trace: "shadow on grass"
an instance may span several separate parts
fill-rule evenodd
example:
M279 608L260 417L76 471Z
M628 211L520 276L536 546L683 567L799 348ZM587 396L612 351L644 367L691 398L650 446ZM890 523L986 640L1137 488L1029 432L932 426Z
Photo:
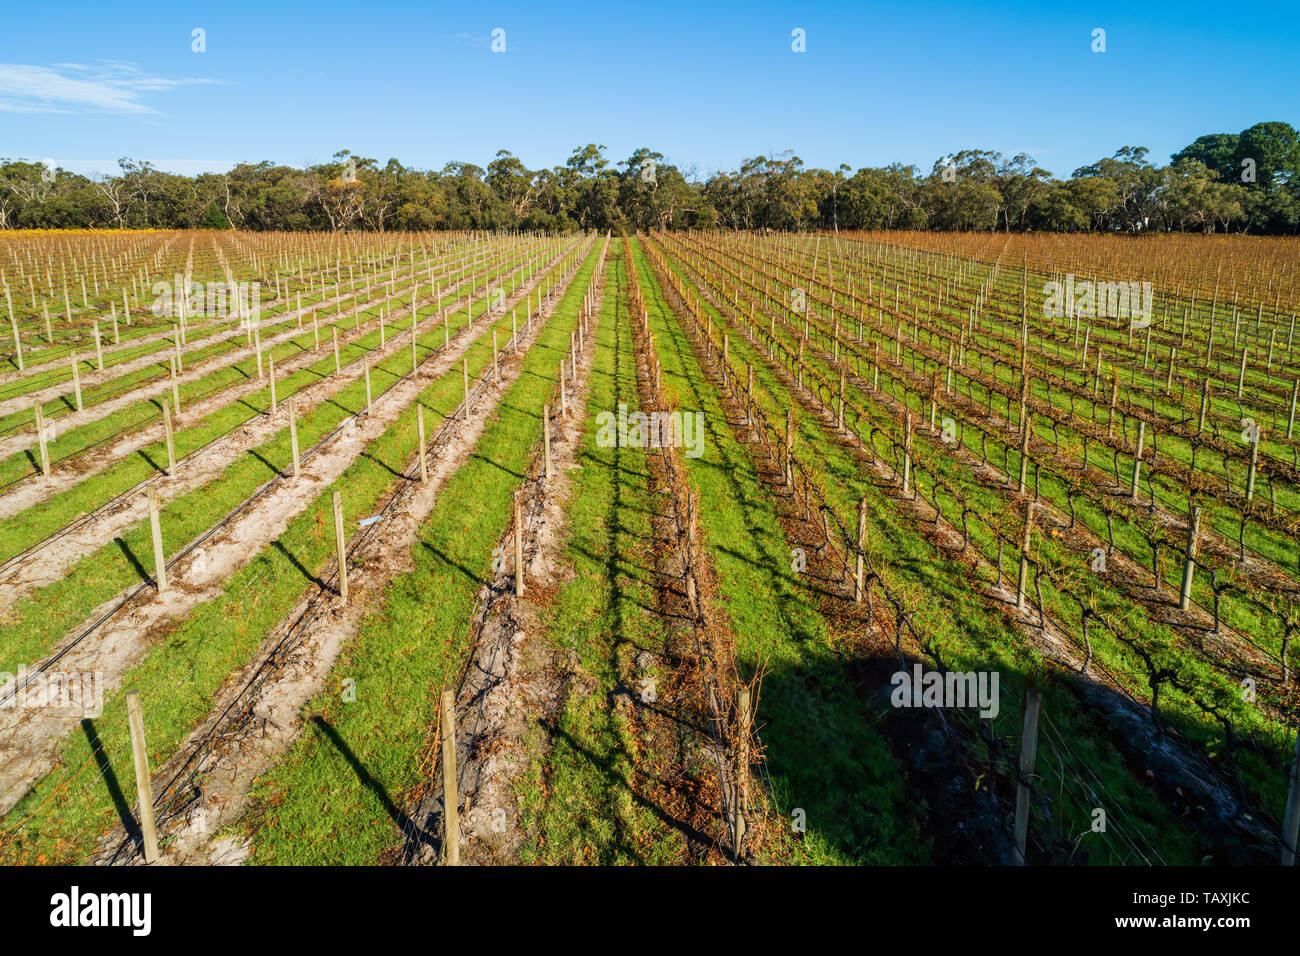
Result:
M145 567L130 547L122 537L115 537L114 542L131 565L134 570L144 582L153 582L154 576Z
M272 544L302 575L308 581L316 585L323 590L330 590L321 577L311 572L306 566L302 564L292 552L288 550L282 542L278 539Z
M322 735L333 745L355 773L359 782L377 797L392 820L405 832L415 832L415 823L394 802L382 784L372 776L331 724L318 714L312 718L312 722L318 732Z
M427 542L422 542L422 547L439 560L457 570L476 585L481 584L485 578L485 573L477 573L459 563L437 548Z
M544 720L541 725L553 740L562 742L593 766L609 783L610 790L623 789L636 804L653 814L661 823L680 833L687 839L701 845L712 846L713 838L678 818L632 787L628 786L619 765L621 761L627 759L625 752L620 748L618 755L603 756L586 747L578 740L556 723ZM621 836L610 848L624 854L634 862L639 864L645 862L640 850Z
M103 778L113 804L129 840L143 853L143 838L142 833L132 813L95 727L94 719L84 718L81 722L81 726L96 763L97 768Z

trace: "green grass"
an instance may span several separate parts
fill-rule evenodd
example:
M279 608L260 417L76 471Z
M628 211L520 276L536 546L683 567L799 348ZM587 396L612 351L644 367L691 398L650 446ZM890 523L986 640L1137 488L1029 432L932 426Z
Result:
M305 511L292 520L284 534L229 578L221 595L196 607L186 619L172 623L143 660L122 677L122 690L105 695L104 716L91 723L119 786L130 792L131 768L123 701L124 689L138 689L144 702L152 768L162 766L209 711L213 694L256 650L266 634L315 586L314 578L334 554L331 489L325 489ZM56 767L0 822L0 860L7 862L83 862L92 851L96 837L118 820L111 790L97 774L89 734L77 731L63 742ZM416 452L414 414L406 414L380 438L368 445L332 487L343 491L344 520L350 528L392 492L400 473ZM430 384L420 396L431 429L455 411L462 398L461 375L455 370ZM538 361L536 347L527 355L525 376L558 353L556 323L551 323L538 343L548 354ZM490 334L480 337L467 352L471 376L481 375L491 363ZM465 512L450 510L443 519L459 526ZM425 580L408 581L407 588L422 592ZM497 326L509 329L509 315L499 318Z
M520 852L522 862L546 864L670 864L682 861L687 845L681 831L669 823L670 812L656 803L658 794L645 792L647 776L637 768L654 768L665 755L653 735L640 735L626 712L614 706L617 696L635 692L636 656L646 650L660 660L668 637L667 625L657 613L651 519L659 503L649 491L650 472L645 449L598 446L595 416L623 404L637 408L635 356L626 301L626 275L620 243L612 242L591 371L587 417L566 514L570 532L562 557L572 574L545 612L545 630L540 635L570 667L569 689L551 728L533 727L535 757L515 787L522 821L529 836Z
M507 390L470 459L450 478L413 551L414 570L398 576L373 602L356 635L336 664L330 690L311 702L303 715L309 728L281 764L258 782L255 802L243 824L253 840L253 862L273 864L372 864L399 838L394 822L420 778L418 761L435 724L439 689L453 683L469 649L471 615L477 591L489 571L492 551L512 511L514 493L531 450L540 439L540 409L555 380L598 252L594 248L575 276L555 315L525 358L521 375ZM356 680L356 700L345 704L334 689L344 677Z
M19 553L62 528L72 516L85 514L158 472L167 462L165 439L136 451L119 463L54 496L0 522L0 560ZM270 409L270 385L216 409L197 422L175 432L174 443L177 461ZM290 374L277 373L277 401L284 403L301 389L334 374L334 359L328 335L322 336L322 359ZM346 365L379 348L380 332L376 328L353 341L340 344L340 362ZM371 375L376 387L394 379L385 373L390 370L394 375L410 368L409 346L397 349L386 361L375 365ZM193 392L228 374L241 381L256 376L256 357L189 385ZM421 360L441 347L445 329L426 324L416 347ZM314 338L310 331L301 340L283 344L274 351L279 361L299 350L309 351ZM388 338L410 327L409 315L386 323ZM455 289L436 304L419 307L425 318L457 298ZM155 421L161 414L158 402L171 400L167 395L147 403ZM475 315L482 315L486 303L477 300L473 308ZM126 409L122 415L139 414ZM302 448L309 446L303 434ZM194 397L185 394L185 404ZM340 402L338 395L328 401Z
M136 406L125 408L62 433L50 448L54 468L60 462L147 422L157 421L161 414L161 404L170 400L170 391L156 398L143 400ZM257 358L250 356L242 361L212 370L200 379L179 385L183 407L224 389L246 382L256 375ZM34 447L10 455L0 465L0 487L5 487L39 471L39 458ZM315 343L314 333L308 328L288 341L264 349L264 354L272 354L280 361L311 351ZM115 392L164 377L168 374L165 355L162 362L108 383ZM379 304L321 326L321 348L330 352L331 328L337 327L341 333L347 330L346 318L354 329L358 321L372 320L379 314ZM448 305L454 306L461 296L461 284L444 289L438 303L418 307L421 316L429 316ZM517 271L536 253L533 249L490 270L482 278L486 281ZM186 361L191 366L219 353L201 349L187 354ZM71 396L62 396L47 403L47 413L57 409L73 407ZM394 335L410 324L409 315L385 323ZM244 340L240 335L221 344L220 351L230 351L242 347ZM9 416L28 424L33 420L31 409L26 409ZM403 290L399 290L392 301L396 307L409 306L409 296L403 299ZM316 364L321 369L332 371L332 358ZM249 418L264 406L249 409L241 421ZM289 391L278 388L278 398L288 397ZM269 407L269 389L262 402ZM482 303L476 303L476 311L481 311ZM25 545L8 552L18 553ZM377 331L372 340L378 346ZM178 441L186 429L177 433Z
M1041 660L1012 622L985 598L964 567L928 543L897 506L862 470L852 452L831 438L815 416L797 415L797 453L801 461L815 463L826 493L845 526L852 526L859 498L868 498L868 547L875 552L884 583L895 593L917 597L912 623L938 653L947 668L962 671L997 670L1001 675L1001 711L990 727L993 734L1013 741L1018 731L1017 714L1026 674L1042 672ZM1105 741L1106 726L1096 715L1080 714L1073 697L1063 688L1049 686L1044 694L1044 709L1066 734L1074 751L1087 753L1087 763L1103 782L1135 830L1159 846L1166 862L1193 863L1201 858L1193 839L1166 810L1163 802L1127 770L1120 755ZM782 421L792 399L769 365L765 349L754 349L733 329L730 354L737 368L750 361L755 367L755 397L772 421ZM1067 823L1076 833L1087 829L1089 808L1080 805ZM1109 853L1109 844L1085 842L1102 860L1120 862ZM711 305L705 304L717 327L724 319ZM694 287L688 274L675 262L672 267Z
M705 452L700 458L685 458L690 483L700 496L701 532L716 569L721 596L734 628L737 662L743 680L762 665L767 671L756 713L767 756L777 814L786 817L797 807L807 811L807 834L795 847L794 861L821 863L923 863L930 849L923 827L923 810L907 793L904 775L878 729L881 714L859 695L827 626L792 570L792 553L752 459L730 431L719 399L708 383L638 244L634 254L663 368L664 389L684 411L701 410L705 424Z

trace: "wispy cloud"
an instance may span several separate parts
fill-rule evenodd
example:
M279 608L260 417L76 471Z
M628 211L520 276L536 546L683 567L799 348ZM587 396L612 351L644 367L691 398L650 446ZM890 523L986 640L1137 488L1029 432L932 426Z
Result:
M139 157L140 161L147 163L156 169L178 175L195 176L205 173L221 173L232 169L239 161L228 159L199 159ZM57 158L50 157L40 160L51 168L61 168L70 172L82 174L93 179L105 175L118 175L120 171L117 159L106 158Z
M143 94L169 91L187 85L221 84L225 81L200 78L167 78L146 73L133 63L121 61L103 61L95 65L61 63L48 67L29 65L0 63L0 111L20 113L70 113L101 112L140 115L155 115L159 112L141 100Z

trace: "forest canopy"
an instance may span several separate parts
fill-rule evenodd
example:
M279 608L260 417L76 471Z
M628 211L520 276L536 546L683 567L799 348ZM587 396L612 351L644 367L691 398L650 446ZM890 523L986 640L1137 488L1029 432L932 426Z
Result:
M434 172L339 151L330 162L298 168L265 162L239 164L227 172L181 176L123 157L117 174L94 179L38 162L0 159L0 228L123 228L369 231L463 229L571 230L576 229L914 229L992 231L1185 231L1293 235L1300 229L1300 136L1287 122L1263 122L1235 134L1202 135L1161 166L1149 162L1147 148L1126 146L1060 180L1028 155L971 149L938 159L927 173L914 166L808 168L793 152L744 159L738 168L701 177L645 147L612 164L602 144L580 146L560 167L532 170L504 148L485 167L455 161Z

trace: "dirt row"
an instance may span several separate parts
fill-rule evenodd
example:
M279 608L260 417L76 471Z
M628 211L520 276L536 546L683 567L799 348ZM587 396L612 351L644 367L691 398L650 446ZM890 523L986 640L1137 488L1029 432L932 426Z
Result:
M547 641L542 620L550 599L573 575L561 558L569 530L566 509L573 492L572 469L577 468L589 393L608 246L606 238L593 288L597 308L584 315L584 345L565 385L569 411L567 420L552 409L551 449L553 474L549 481L535 459L523 469L527 477L519 493L523 531L525 595L516 596L513 558L478 590L473 619L471 656L455 687L460 864L514 864L528 836L519 818L514 786L537 752L527 733L559 710L574 681L557 649ZM436 865L443 851L443 795L439 777L429 776L417 790L406 815L410 823L392 861L412 865ZM500 538L500 554L513 554L514 529L507 529ZM438 734L427 763L432 774L441 740Z

